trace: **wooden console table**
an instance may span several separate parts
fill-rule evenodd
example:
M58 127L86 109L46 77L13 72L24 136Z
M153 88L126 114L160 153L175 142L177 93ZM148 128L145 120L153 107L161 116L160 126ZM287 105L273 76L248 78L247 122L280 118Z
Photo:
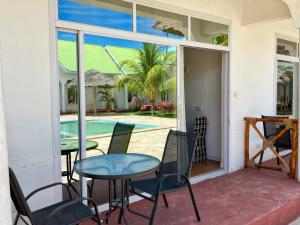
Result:
M264 118L244 117L245 131L245 137L244 142L245 147L244 151L245 151L244 165L246 169L249 166L254 166L260 168L269 169L286 172L289 174L289 177L294 179L296 174L297 157L298 151L298 120L294 119L286 118ZM279 138L288 131L290 129L291 139L291 143L292 149L289 163L288 164L278 152L277 154L274 144L278 138ZM267 140L265 137L257 127L257 122L268 122L283 123L286 127L277 134L277 135ZM252 127L263 141L263 145L257 152L254 156L249 159L249 141L250 127ZM262 164L255 163L255 159L263 153L268 148L273 152L276 157L281 163L281 165L277 166L266 165Z

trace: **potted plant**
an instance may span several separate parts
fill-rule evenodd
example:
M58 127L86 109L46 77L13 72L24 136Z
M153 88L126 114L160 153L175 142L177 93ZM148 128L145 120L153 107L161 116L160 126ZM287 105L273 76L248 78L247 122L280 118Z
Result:
M106 105L105 112L111 112L112 110L112 104L116 104L116 101L115 100L110 93L109 88L105 88L101 90L97 93L101 95L100 101L106 102Z

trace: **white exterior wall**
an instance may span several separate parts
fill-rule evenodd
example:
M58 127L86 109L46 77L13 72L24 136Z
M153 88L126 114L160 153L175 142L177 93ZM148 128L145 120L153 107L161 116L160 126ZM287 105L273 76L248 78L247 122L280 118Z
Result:
M15 172L25 195L34 189L47 184L54 182L54 175L52 137L51 90L49 25L49 8L47 0L29 0L25 1L13 0L2 0L0 3L0 25L1 29L0 40L1 50L2 72L4 96L4 104L6 116L7 128L7 137L9 164ZM48 203L54 200L54 190L38 195L38 198L33 198L30 202L33 209L43 204ZM5 205L10 203L6 201ZM0 205L1 209L4 205Z
M298 30L294 27L292 19L286 19L278 21L260 23L247 26L242 26L242 17L241 13L242 5L240 0L217 0L213 1L209 0L190 0L188 5L187 3L179 0L157 0L162 2L209 14L228 19L232 21L231 35L230 76L230 120L229 133L230 137L229 144L230 157L229 162L230 172L243 167L244 149L244 134L243 117L248 116L259 116L262 114L271 115L275 114L275 56L275 34L278 33L298 38ZM252 148L256 146L255 137L251 137L254 139Z
M52 137L52 125L51 116L51 79L50 66L49 9L47 0L29 0L25 1L9 0L0 1L0 23L1 31L0 38L4 94L7 128L9 163L15 170L25 194L37 187L54 181L54 175ZM230 111L230 171L243 167L243 116L270 114L274 113L274 70L275 32L298 37L297 30L293 28L292 20L288 19L277 22L257 24L246 27L241 27L241 5L239 0L190 0L188 4L184 1L178 0L159 0L159 1L232 20L232 47L230 71ZM54 191L42 195L37 199L32 200L32 204L36 206L54 200Z
M1 57L0 59L0 163L0 175L1 179L0 186L0 191L1 195L0 200L0 204L1 208L0 213L0 224L9 225L10 225L12 221L11 214L11 206L10 201L9 186L8 165L7 139L6 134L6 125L4 113L3 97L2 84L1 62ZM0 47L0 51L1 53L1 49Z

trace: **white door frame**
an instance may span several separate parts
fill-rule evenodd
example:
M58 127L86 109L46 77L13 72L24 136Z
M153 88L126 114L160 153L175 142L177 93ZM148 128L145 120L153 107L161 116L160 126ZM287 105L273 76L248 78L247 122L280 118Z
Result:
M153 39L150 43L154 43L173 46L177 48L177 124L177 128L182 131L186 130L185 112L184 75L183 67L184 57L183 52L184 46L172 40L165 40L161 41L159 37L159 40ZM228 171L228 138L229 140L228 131L228 125L224 126L224 121L228 121L228 116L229 104L224 104L229 102L228 94L229 80L229 52L218 46L212 50L223 51L223 76L224 80L222 80L223 84L222 109L223 116L222 121L223 121L222 136L222 148L224 163L224 172ZM78 59L79 83L79 94L80 92L79 106L80 136L81 158L85 158L86 154L86 141L84 137L86 133L85 120L85 98L84 71L83 54L79 54ZM56 31L78 33L78 53L83 52L84 38L85 33L100 36L106 36L112 38L121 38L129 40L144 42L150 42L147 38L131 37L133 38L124 37L121 35L117 35L113 34L109 35L105 32L90 32L71 29L60 28ZM60 178L61 165L56 164L54 170L58 181ZM82 179L81 185L83 197L87 192L85 183L86 183L85 179ZM60 158L60 148L54 152L55 162L59 162ZM193 183L208 176L207 175L201 175L193 178ZM59 123L56 127L56 139L59 139ZM59 99L57 99L55 103L57 110L56 115L59 111ZM195 46L199 48L212 49L206 45L202 46ZM57 77L55 81L59 80L58 70L55 75ZM213 172L211 176L215 176Z
M52 82L52 92L53 136L53 147L54 163L53 167L55 180L61 180L60 136L59 133L60 129L59 110L59 76L57 65L57 32L60 31L78 33L79 40L78 44L79 51L83 51L84 34L89 34L114 38L144 42L154 43L164 45L169 45L177 48L177 78L179 82L177 82L177 102L178 106L177 111L177 128L181 130L186 130L185 119L184 91L183 64L183 46L187 46L220 51L224 52L225 55L229 55L231 47L210 44L191 41L190 39L185 41L144 34L138 33L136 32L136 28L134 27L133 32L129 32L107 28L75 23L71 22L61 21L57 19L57 7L56 0L54 5L50 3L51 13L51 27L53 28L50 33L51 37L51 57L52 63L51 65L53 77ZM80 140L81 152L81 157L85 158L85 136L86 132L85 123L85 111L84 80L80 79L80 85L81 95L79 100L80 110L80 115L79 119L81 128ZM223 145L227 148L222 151L225 153L224 158L224 169L228 171L228 163L229 157L227 153L229 136L228 135L228 127L226 127L226 132L222 135L223 139ZM209 16L207 20L219 22L229 25L229 32L231 29L231 21ZM84 78L83 59L83 53L79 58L79 64L81 64L79 70L80 77ZM227 71L226 76L229 76L229 57L225 57L227 65L222 67ZM229 105L227 110L224 111L224 121L228 121L227 117L229 114ZM84 185L85 181L83 179L82 187L83 194L86 193L86 185ZM60 198L61 194L58 190L55 198ZM226 101L229 102L229 98L226 93ZM199 17L195 15L198 19L205 15ZM229 78L227 78L228 84L229 86ZM226 89L230 90L226 84ZM231 37L231 33L229 33L229 38Z
M204 174L199 175L192 178L192 181L195 183L203 180L229 171L229 136L229 126L230 104L229 92L230 82L230 73L229 69L230 65L230 57L229 59L230 52L222 51L222 82L221 80L222 87L221 94L222 92L221 101L221 125L221 146L222 158L221 162L223 163L221 170ZM178 130L186 131L185 101L184 80L184 48L190 46L180 46L177 51L178 57L177 63L179 72L177 73L178 77L177 88L178 93L177 96L177 118ZM197 49L203 49L202 47ZM221 50L215 50L220 51Z
M53 175L55 180L61 180L61 168L60 145L60 125L59 112L60 108L59 101L59 89L58 82L59 80L57 62L57 33L59 30L69 32L83 32L87 34L93 34L102 36L106 36L114 38L120 38L138 41L150 42L159 44L176 46L179 53L182 45L223 51L229 53L231 50L231 39L232 35L231 28L232 21L221 17L211 15L197 11L189 10L178 7L171 4L159 3L153 0L124 0L133 3L133 31L129 32L107 28L75 23L64 21L60 21L58 17L58 4L57 0L51 0L49 3L50 31L51 71L51 82L52 114L52 122L53 154L54 158L53 169ZM136 6L137 4L151 7L175 13L184 15L188 17L188 40L185 41L166 38L152 35L142 34L137 32L136 13ZM205 43L191 41L191 17L228 25L229 31L229 46L221 46ZM177 94L181 110L178 114L180 118L185 118L185 111L183 110L184 102L184 97L179 93L184 93L184 87L179 82ZM185 129L185 120L178 120L177 123L180 129ZM183 59L180 53L177 60L178 64L178 71L181 70L180 66ZM60 199L61 197L60 192L57 192L55 199ZM177 72L178 81L182 81L182 76ZM82 141L81 146L85 145Z

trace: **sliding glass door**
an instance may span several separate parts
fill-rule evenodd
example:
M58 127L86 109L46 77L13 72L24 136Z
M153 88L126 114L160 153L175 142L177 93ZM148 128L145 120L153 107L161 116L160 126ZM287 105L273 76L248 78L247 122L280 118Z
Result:
M84 60L86 127L86 135L88 140L96 141L100 149L107 153L113 132L114 127L117 122L127 124L131 124L135 125L128 149L128 153L137 153L151 155L161 159L168 130L176 128L176 48L171 46L164 46L156 44L85 34L84 37L84 48L83 56ZM106 200L106 185L100 180L95 182L94 191L94 197L99 204L103 204ZM101 154L98 150L87 150L87 157Z
M60 82L61 133L62 143L71 140L78 142L79 147L79 141L96 143L93 149L83 145L81 152L88 157L102 154L97 148L107 153L116 122L135 125L128 149L128 153L137 153L151 155L161 159L167 135L170 129L177 129L177 124L176 83L177 73L177 47L169 46L87 34L81 34L82 40L78 41L77 34L58 32L58 62ZM96 180L93 195L99 205L105 203L107 191L106 182ZM66 171L65 160L62 156L62 168ZM83 109L79 111L79 103L84 103ZM71 159L73 164L76 156L74 152ZM78 188L78 182L71 181L74 186ZM90 184L88 179L88 187L84 190L89 190ZM82 80L81 89L78 82ZM75 173L72 178L78 179ZM79 121L84 121L81 125Z

